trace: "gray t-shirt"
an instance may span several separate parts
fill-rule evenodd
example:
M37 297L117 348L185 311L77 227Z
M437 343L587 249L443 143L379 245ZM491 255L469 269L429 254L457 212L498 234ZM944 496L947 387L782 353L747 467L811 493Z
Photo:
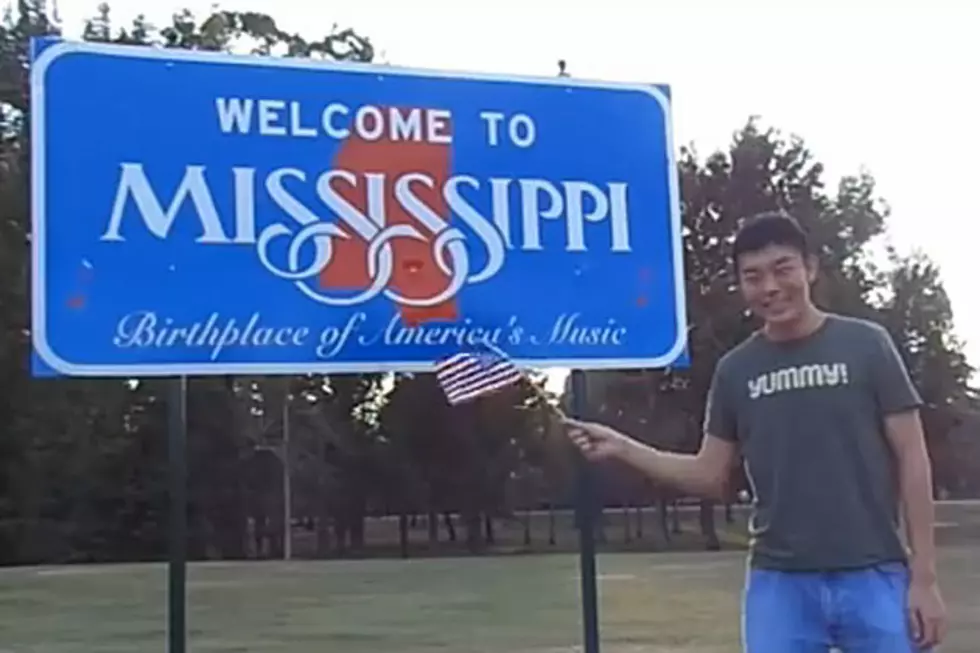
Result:
M708 399L704 430L711 435L739 444L756 501L750 524L751 564L756 567L787 570L828 570L858 568L885 562L904 560L907 555L898 532L898 486L893 456L884 433L883 420L886 415L917 408L922 402L887 331L872 322L829 314L822 327L805 339L789 342L773 342L759 332L726 354L717 365Z

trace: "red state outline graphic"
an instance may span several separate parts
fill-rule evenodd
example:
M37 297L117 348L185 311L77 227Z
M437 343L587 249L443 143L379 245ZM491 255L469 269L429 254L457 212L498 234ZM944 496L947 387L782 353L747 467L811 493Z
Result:
M435 181L433 189L421 183L413 184L412 192L446 221L451 222L451 216L442 192L450 173L451 145L407 140L392 140L387 135L370 142L353 134L340 147L333 161L333 168L350 171L358 178L358 184L354 187L342 181L334 181L333 191L367 216L367 189L364 176L367 172L385 175L384 210L386 225L409 224L419 229L424 235L434 237L395 200L394 182L405 173L424 173ZM399 238L391 241L395 266L388 286L400 295L414 299L431 297L440 293L450 282L449 276L440 269L434 258L431 239L427 241ZM354 232L350 239L334 239L333 257L319 274L319 286L326 290L362 290L371 284L367 266L368 243ZM455 297L430 307L397 306L403 323L414 325L430 321L455 321L460 315ZM386 108L382 108L382 115L388 115Z

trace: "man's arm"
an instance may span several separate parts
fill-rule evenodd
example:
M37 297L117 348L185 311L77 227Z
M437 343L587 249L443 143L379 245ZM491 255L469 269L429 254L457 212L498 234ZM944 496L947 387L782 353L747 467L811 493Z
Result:
M587 457L594 459L619 459L658 482L685 493L710 498L723 499L737 455L737 441L734 412L722 371L723 364L718 364L708 394L704 425L704 435L699 452L695 455L662 451L638 441L608 426L565 418L572 439Z
M891 338L884 329L880 329L873 351L875 355L872 365L876 400L885 428L885 436L894 454L899 478L901 502L909 546L913 549L910 564L911 580L908 597L909 621L913 638L920 648L929 649L943 640L946 626L945 608L938 588L934 534L934 505L932 491L931 467L919 412L922 401Z
M655 479L686 493L703 497L723 500L737 455L736 415L731 390L726 371L726 363L724 359L716 366L707 395L703 429L704 434L699 451L696 455L663 452L633 441L627 448L624 457L627 463Z
M699 452L695 455L683 454L661 451L634 440L629 441L623 456L625 462L653 479L688 494L722 500L729 481L736 457L737 450L736 443L705 433Z
M934 509L930 463L918 410L911 410L887 415L885 419L886 436L897 460L903 513L908 541L912 551L910 563L909 618L913 639L925 651L944 640L946 628L946 611L939 589L936 566L936 551L934 537Z
M878 327L872 363L876 400L885 428L885 435L896 460L900 487L900 497L908 540L913 553L912 570L914 574L930 583L935 581L934 508L932 493L931 466L919 413L922 400L890 335L884 329Z
M931 466L920 418L917 409L888 415L885 419L886 435L897 462L903 513L908 541L912 551L911 570L914 580L927 584L936 583L936 553L934 535L935 509L932 493L932 479Z

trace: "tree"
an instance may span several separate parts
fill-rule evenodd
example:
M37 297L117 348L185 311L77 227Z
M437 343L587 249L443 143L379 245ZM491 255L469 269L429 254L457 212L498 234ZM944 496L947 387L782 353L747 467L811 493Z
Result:
M937 407L953 405L967 399L968 383L973 370L966 360L962 344L953 332L953 314L950 301L942 283L938 266L921 252L902 257L892 252L892 268L887 274L888 296L879 308L884 323L900 347L911 375L928 405Z
M191 553L197 557L278 556L293 526L283 529L283 461L293 470L292 514L316 535L310 555L355 555L368 550L367 524L372 515L397 514L401 556L409 553L409 531L415 514L427 515L430 545L492 549L503 523L522 517L524 545L532 545L531 512L543 506L551 512L549 542L557 544L554 510L569 506L570 452L557 427L539 376L462 408L450 408L432 374L409 375L309 375L271 379L242 376L192 379L188 387ZM730 148L701 160L692 147L682 150L680 165L693 365L691 369L591 374L593 411L631 433L672 450L693 451L698 446L704 395L717 358L754 328L741 307L728 266L729 239L741 216L782 207L798 216L817 241L824 271L818 287L820 301L829 308L882 320L897 341L929 406L926 423L941 479L963 473L953 465L957 416L973 401L965 386L970 371L952 331L952 314L935 265L922 257L897 257L876 269L866 246L885 229L887 214L868 175L845 178L832 193L822 185L822 169L798 138L785 138L751 120L736 135ZM0 275L0 522L0 563L159 559L166 551L167 478L165 385L158 379L66 379L26 381L29 357L29 130L28 43L31 36L57 34L43 2L20 0L0 24ZM375 52L369 40L346 28L312 41L281 29L268 14L219 10L201 20L184 11L158 30L139 17L127 26L116 27L105 4L84 30L86 39L134 45L371 62ZM672 496L637 477L616 474L610 487L625 509L653 498L661 505L661 530L668 539L667 505ZM712 504L704 502L700 513L708 547L716 547ZM289 451L282 447L285 414L292 425Z
M952 315L934 265L920 258L891 261L891 271L876 268L868 247L886 229L887 208L877 197L873 178L868 173L842 178L834 194L826 190L822 168L799 138L786 138L774 130L762 130L754 117L738 132L727 152L715 152L703 161L692 147L682 148L679 165L689 320L690 369L655 372L592 375L604 390L596 394L597 409L629 431L667 449L694 451L700 442L704 402L715 365L722 354L744 339L756 326L740 301L730 264L730 244L740 220L762 211L784 210L795 216L810 234L820 261L820 276L816 289L816 301L830 310L886 322L908 358L914 376L931 406L944 406L964 395L969 369L952 332ZM711 505L702 502L702 525L710 547L714 543ZM926 428L934 436L938 422L927 412ZM644 421L675 426L652 429L644 427ZM881 295L891 298L882 306Z
M562 466L553 462L553 445L548 432L553 416L540 387L541 379L533 379L473 402L450 407L433 374L399 375L388 395L380 414L380 425L385 437L404 457L404 464L415 470L423 489L414 507L427 513L430 545L439 540L439 514L443 516L451 540L456 538L450 514L459 512L466 530L466 544L474 552L494 543L493 518L499 517L511 518L514 497L521 497L525 502L538 500L527 495L527 478L535 478L548 487L547 476L554 476L554 483L562 483Z
M58 35L44 1L19 0L0 24L0 265L5 281L0 290L0 420L4 424L0 450L0 562L160 556L165 547L165 412L158 382L74 379L23 382L30 358L28 305L29 221L28 43L31 36ZM261 428L263 396L270 386L252 378L210 378L191 381L188 400L192 549L196 555L242 556L248 515L263 512L250 488L270 486L274 469L259 465L255 449ZM199 23L189 11L178 14L168 26L156 31L140 16L130 26L115 28L107 5L102 5L83 33L86 39L136 45L221 50L250 48L256 53L368 62L374 57L370 41L351 30L335 30L315 42L281 30L270 16L252 12L218 11ZM360 417L349 410L339 412L339 424L360 429ZM361 478L352 471L346 478Z
M968 383L973 371L965 357L962 344L953 332L953 315L950 301L942 284L938 267L920 251L907 256L899 256L893 251L891 255L892 269L886 273L887 285L886 297L879 307L881 319L902 352L905 362L925 404L922 414L929 447L935 470L933 483L938 487L955 485L957 461L960 452L953 448L948 436L958 424L959 414L970 397Z

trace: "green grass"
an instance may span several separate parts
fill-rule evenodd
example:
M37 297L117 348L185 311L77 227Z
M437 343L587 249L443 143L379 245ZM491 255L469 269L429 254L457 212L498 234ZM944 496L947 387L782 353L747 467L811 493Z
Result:
M381 653L389 650L404 653L556 653L573 650L581 641L576 555L332 562L193 564L190 569L190 649L196 653L238 652L271 653ZM4 653L126 653L165 650L166 571L163 565L12 569L0 572L0 649ZM744 566L741 554L730 553L606 554L599 559L603 651L718 653L738 651L738 601ZM942 551L942 571L954 626L945 653L974 653L980 633L980 556L974 548L954 547Z
M556 554L390 560L205 563L191 565L189 577L190 651L203 653L568 653L581 643L578 562L576 554ZM111 565L38 568L0 569L0 653L128 653L166 650L166 569L164 565ZM600 607L603 653L738 653L738 598L744 574L744 556L739 550L720 553L605 553L599 556ZM943 653L975 653L980 636L980 505L941 505L937 538L941 545L941 575L951 618L951 632ZM685 518L685 536L693 547L700 541L690 522L697 517ZM567 526L559 538L569 545L573 535ZM502 539L513 542L519 534L501 531ZM610 524L610 538L622 532Z

